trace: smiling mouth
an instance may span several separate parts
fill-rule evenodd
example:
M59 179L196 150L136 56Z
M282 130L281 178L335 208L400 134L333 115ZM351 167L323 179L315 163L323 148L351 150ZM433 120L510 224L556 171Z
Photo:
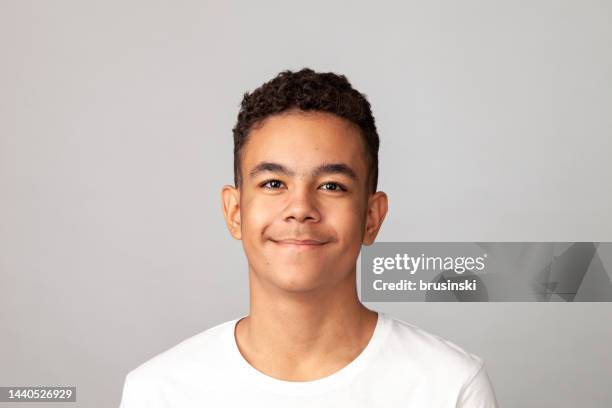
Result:
M290 248L306 249L311 248L319 248L328 243L327 242L314 240L303 240L289 239L277 240L271 239L271 241L280 246Z

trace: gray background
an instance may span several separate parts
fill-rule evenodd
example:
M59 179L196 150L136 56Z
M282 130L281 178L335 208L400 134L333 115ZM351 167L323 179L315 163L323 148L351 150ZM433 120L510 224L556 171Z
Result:
M213 325L244 315L248 311L246 262L239 242L231 240L221 216L220 187L232 181L232 129L242 95L283 69L307 67L344 73L371 100L381 136L380 188L390 195L390 212L378 239L387 241L612 241L611 121L612 117L612 5L604 1L461 1L361 2L43 1L0 1L0 385L77 385L78 407L109 407L118 405L125 374L146 359ZM612 353L612 303L512 303L486 304L368 303L371 308L387 312L451 340L485 359L502 407L611 407ZM41 404L3 404L23 408Z

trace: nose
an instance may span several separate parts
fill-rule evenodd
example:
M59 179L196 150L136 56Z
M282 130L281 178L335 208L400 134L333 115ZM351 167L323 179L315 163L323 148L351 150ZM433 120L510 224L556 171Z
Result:
M288 196L288 202L283 213L283 219L286 221L294 220L301 223L306 222L317 222L321 219L321 215L318 209L314 193L310 191L307 186L295 188Z

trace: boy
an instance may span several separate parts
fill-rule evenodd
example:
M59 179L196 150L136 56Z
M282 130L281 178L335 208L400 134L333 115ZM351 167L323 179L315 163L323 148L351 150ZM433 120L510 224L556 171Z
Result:
M370 311L359 301L356 289L356 262L361 246L373 244L387 212L387 195L377 191L379 138L368 101L343 76L304 69L297 72L285 71L244 97L234 132L234 186L224 186L221 193L225 220L231 236L242 241L249 267L250 315L218 325L192 337L134 369L126 376L121 408L152 408L225 406L274 407L431 407L493 408L498 406L482 360L449 342L381 312Z

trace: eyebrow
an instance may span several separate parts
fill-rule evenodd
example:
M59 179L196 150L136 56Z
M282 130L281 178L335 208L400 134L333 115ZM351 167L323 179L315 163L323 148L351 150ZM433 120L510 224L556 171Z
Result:
M327 174L341 174L346 176L357 182L357 176L355 171L349 166L343 163L325 163L315 168L311 173L312 178ZM281 164L272 162L259 162L249 173L249 177L253 178L262 173L267 172L280 173L290 177L295 175L295 172Z

